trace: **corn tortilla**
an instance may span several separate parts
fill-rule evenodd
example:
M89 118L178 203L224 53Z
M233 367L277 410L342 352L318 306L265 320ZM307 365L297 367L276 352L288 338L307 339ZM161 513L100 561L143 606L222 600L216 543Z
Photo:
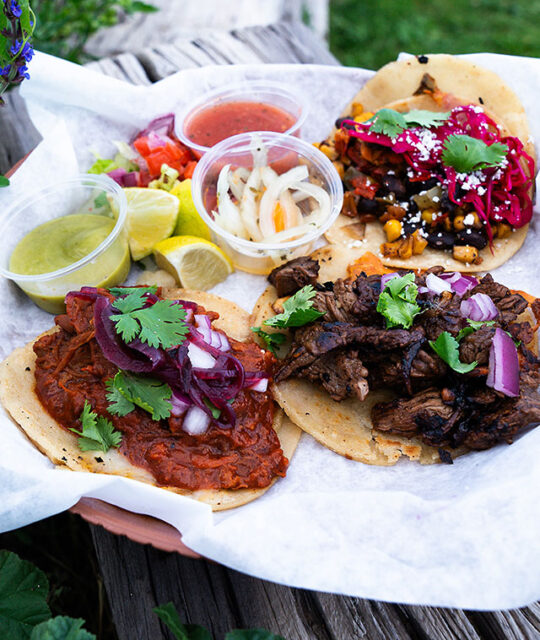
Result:
M55 464L76 471L103 473L123 476L158 486L152 475L144 469L134 465L116 449L110 449L107 453L93 451L81 452L77 444L78 436L62 427L45 411L35 392L34 368L36 359L32 342L23 347L17 349L0 364L0 400L13 419L34 445ZM213 324L233 338L244 341L251 337L248 313L232 302L204 292L174 289L166 292L165 298L192 300L208 309L220 313L220 318ZM188 491L175 487L161 487L209 504L215 511L233 508L251 501L262 495L268 489L212 490ZM285 456L290 460L298 443L301 432L279 409L275 414L274 425Z

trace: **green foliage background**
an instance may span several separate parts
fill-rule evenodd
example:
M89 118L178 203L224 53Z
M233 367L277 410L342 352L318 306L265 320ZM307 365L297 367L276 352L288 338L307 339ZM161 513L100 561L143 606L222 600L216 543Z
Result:
M401 50L416 54L425 53L453 53L491 52L540 57L540 0L370 0L330 0L330 47L335 56L345 65L376 69L395 58Z

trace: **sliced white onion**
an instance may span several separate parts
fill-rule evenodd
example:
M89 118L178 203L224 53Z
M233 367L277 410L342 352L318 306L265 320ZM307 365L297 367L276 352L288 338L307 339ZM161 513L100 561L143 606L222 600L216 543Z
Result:
M261 178L263 183L265 187L269 187L278 177L277 172L273 170L270 166L265 166L260 168L261 172Z
M202 349L193 343L189 342L188 345L188 357L193 367L198 368L205 369L209 369L213 368L216 362L215 358L207 352Z
M436 294L440 294L446 291L453 291L450 283L446 281L432 273L429 273L426 277L426 285L428 289L432 292Z
M249 177L250 173L246 168L240 167L233 172L229 174L229 184L231 192L238 202L240 202L244 191L246 182Z
M242 221L238 207L233 203L229 194L229 176L230 164L226 164L221 170L217 182L217 194L218 210L214 212L215 221L224 229L240 238L247 239L246 231Z
M276 233L273 218L274 209L281 193L291 188L292 185L307 178L309 176L307 167L304 165L293 168L276 178L267 188L260 201L259 208L259 225L263 236L265 240L270 236Z
M254 167L264 167L268 165L268 153L267 148L264 143L261 137L258 133L254 133L251 137L250 146L250 151L253 157Z
M329 195L322 187L306 181L294 184L291 188L296 191L301 192L315 199L319 204L320 209L327 215L329 215L331 206L331 200Z
M254 384L248 387L251 391L264 392L266 392L268 387L268 378L261 378Z
M262 241L263 236L259 227L256 197L261 187L262 177L262 169L257 167L250 173L245 186L240 203L240 215L243 223L247 231L246 235L255 241Z
M209 415L197 406L192 406L188 411L183 421L182 426L183 430L192 435L201 435L207 431L211 419Z

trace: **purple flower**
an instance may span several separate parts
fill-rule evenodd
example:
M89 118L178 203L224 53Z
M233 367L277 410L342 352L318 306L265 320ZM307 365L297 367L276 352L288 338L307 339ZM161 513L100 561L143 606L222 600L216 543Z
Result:
M4 67L0 67L0 77L8 77L11 70L11 64L10 66L9 64Z
M16 1L17 0L12 0L9 8L14 16L18 18L22 15L22 10Z

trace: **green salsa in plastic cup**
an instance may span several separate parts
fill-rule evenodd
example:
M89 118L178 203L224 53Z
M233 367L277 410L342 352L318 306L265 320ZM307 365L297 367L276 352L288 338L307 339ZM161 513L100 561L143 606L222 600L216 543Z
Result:
M69 291L79 289L83 286L110 287L125 281L131 266L126 227L127 200L120 186L107 176L82 174L56 183L14 202L0 218L0 274L16 283L38 306L52 313L62 313L64 309L64 297Z

